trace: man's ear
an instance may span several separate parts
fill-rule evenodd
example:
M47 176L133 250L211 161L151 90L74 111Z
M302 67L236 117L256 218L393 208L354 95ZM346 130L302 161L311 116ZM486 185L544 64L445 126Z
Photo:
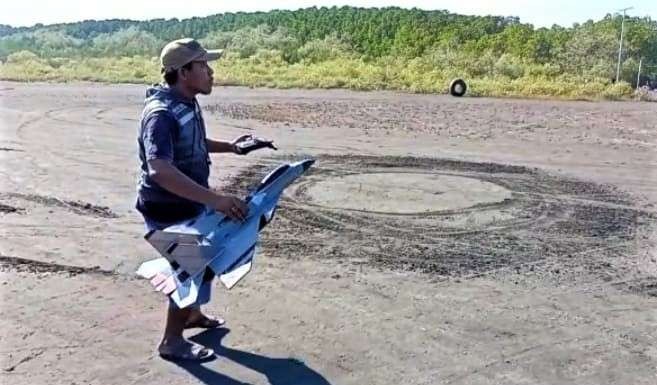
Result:
M176 71L178 71L178 78L183 80L186 79L186 69L184 68L180 68Z
M182 67L178 69L178 78L182 80L186 80L188 79L188 75L194 70L194 62L190 64Z

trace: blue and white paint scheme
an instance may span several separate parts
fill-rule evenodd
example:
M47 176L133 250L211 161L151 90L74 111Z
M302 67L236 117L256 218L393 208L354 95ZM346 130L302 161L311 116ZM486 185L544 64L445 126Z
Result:
M153 230L146 234L145 238L163 257L143 263L137 271L138 275L150 280L156 290L164 292L181 308L188 306L196 301L206 267L212 270L226 288L230 289L251 270L259 233L273 218L278 201L284 189L306 172L315 161L311 158L294 163L282 164L264 177L256 189L248 195L245 201L248 207L248 216L243 222L231 220L221 213L209 210L194 218L168 227L162 230Z

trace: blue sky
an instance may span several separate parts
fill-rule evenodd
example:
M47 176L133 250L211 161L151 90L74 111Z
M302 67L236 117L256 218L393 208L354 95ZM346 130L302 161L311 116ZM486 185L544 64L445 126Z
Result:
M460 14L519 16L522 22L528 22L538 27L555 25L570 26L575 22L584 22L589 19L598 20L608 14L625 7L634 6L628 13L633 16L649 16L653 19L657 19L657 0L531 0L527 1L515 0L480 0L408 1L360 0L346 1L324 0L284 0L273 2L250 0L243 0L232 2L225 2L214 0L162 0L153 1L117 0L27 0L10 0L3 3L0 15L0 24L8 24L14 26L29 26L39 23L45 24L80 21L86 19L97 19L126 18L140 20L156 18L186 18L196 16L205 16L218 13L242 11L266 11L272 9L295 9L313 6L349 5L367 7L399 6L407 8L416 7L424 9L445 9Z

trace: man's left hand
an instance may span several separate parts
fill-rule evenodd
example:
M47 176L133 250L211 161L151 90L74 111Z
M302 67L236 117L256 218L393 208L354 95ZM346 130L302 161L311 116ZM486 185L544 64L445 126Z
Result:
M252 151L263 148L270 148L274 150L277 150L273 143L273 141L255 137L251 135L242 135L231 142L231 144L235 153L241 155L245 155Z
M236 138L230 142L232 149L235 154L241 154L239 147L236 145L240 142L251 139L254 137L250 134L246 134L240 136Z

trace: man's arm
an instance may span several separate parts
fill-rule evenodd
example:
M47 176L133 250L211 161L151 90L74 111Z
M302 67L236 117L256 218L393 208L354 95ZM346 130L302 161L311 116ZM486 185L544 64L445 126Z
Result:
M246 205L240 200L234 197L218 195L197 183L178 170L173 164L173 133L177 128L177 122L164 111L154 113L146 122L144 129L140 134L143 142L149 177L161 187L179 196L211 207L233 219L244 219L247 212Z
M249 134L245 134L240 136L229 142L206 139L207 147L209 152L231 152L240 155L246 155L252 151L264 148L270 148L276 150L278 149L273 145L273 141L255 137Z
M149 177L163 188L181 197L207 205L233 219L243 220L247 217L248 210L244 202L237 198L229 196L221 196L198 184L181 172L166 159L152 159L148 161Z
M148 161L148 173L150 178L163 188L183 198L207 205L211 205L211 202L215 199L215 194L208 189L200 185L181 172L166 159L152 159Z
M213 153L236 153L235 144L232 142L214 140L210 139L206 139L207 149L208 147L208 152Z

